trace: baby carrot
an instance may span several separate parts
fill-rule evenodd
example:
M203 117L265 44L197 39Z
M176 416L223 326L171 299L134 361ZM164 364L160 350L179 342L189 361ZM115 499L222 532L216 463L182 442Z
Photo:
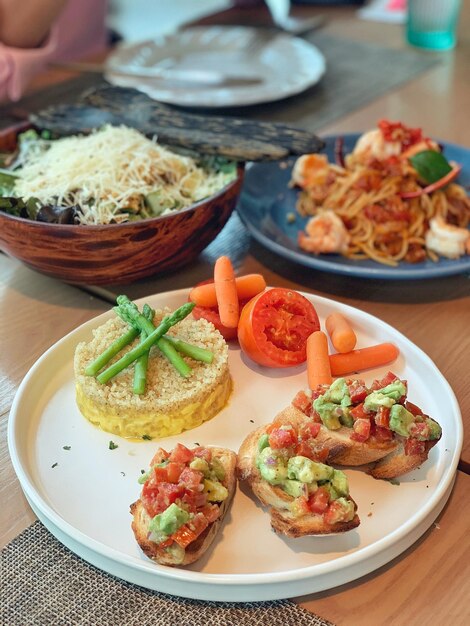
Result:
M355 347L357 339L354 331L345 317L339 313L333 313L328 315L325 322L325 326L333 345L337 352L344 353L352 351Z
M237 328L239 319L239 304L234 272L232 264L230 260L227 256L221 256L216 261L214 268L214 282L217 301L221 323L228 328Z
M328 343L326 334L321 331L315 331L307 338L307 370L308 384L310 389L314 389L321 384L332 384L332 378L328 353Z
M384 365L392 362L398 357L399 351L395 345L391 343L382 343L376 345L356 350L346 353L330 355L329 359L331 368L331 372L333 376L341 376Z
M266 282L264 278L261 274L249 274L235 278L236 287L239 300L248 300L260 293L266 288ZM196 286L190 291L189 298L193 302L198 306L213 308L217 306L217 300L214 282Z

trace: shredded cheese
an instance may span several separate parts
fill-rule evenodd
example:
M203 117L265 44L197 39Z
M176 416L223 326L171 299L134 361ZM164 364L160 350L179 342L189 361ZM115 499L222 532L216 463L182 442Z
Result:
M233 177L226 173L215 171L209 172L198 165L193 158L176 154L158 144L155 138L150 140L136 130L123 126L118 127L106 126L87 136L74 136L52 141L41 140L25 146L15 187L15 194L24 198L36 197L43 205L79 206L78 218L82 224L103 224L126 221L131 217L151 217L144 198L150 194L157 192L163 208L162 214L179 210L213 194L229 182Z

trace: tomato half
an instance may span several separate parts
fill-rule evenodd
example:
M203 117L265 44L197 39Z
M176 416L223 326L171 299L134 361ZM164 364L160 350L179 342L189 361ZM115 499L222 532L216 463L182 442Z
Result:
M319 319L313 304L298 292L289 289L279 288L272 288L256 296L245 305L241 312L238 328L238 337L241 347L245 354L258 364L270 367L289 367L298 365L306 361L306 342L309 335L320 329Z

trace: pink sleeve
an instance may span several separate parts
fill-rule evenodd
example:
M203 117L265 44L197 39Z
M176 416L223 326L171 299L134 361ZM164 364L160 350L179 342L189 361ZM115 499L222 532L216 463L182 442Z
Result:
M0 100L11 100L15 101L19 99L32 78L46 68L48 60L52 58L57 48L57 28L53 28L46 42L42 47L33 49L27 49L7 47L0 43Z
M7 47L0 43L0 100L18 100L33 77L47 69L48 62L55 60L69 60L97 53L106 47L106 18L107 0L68 0L66 7L56 23L52 26L49 36L42 47L31 49L27 49Z

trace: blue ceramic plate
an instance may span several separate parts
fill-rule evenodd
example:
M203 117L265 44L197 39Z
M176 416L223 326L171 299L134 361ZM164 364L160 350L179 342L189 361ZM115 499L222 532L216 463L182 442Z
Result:
M237 208L239 215L254 238L272 251L290 260L315 269L365 278L405 280L442 277L470 271L470 256L467 255L455 260L441 258L438 262L427 261L417 264L402 262L396 267L389 267L370 260L352 260L339 255L323 255L315 256L304 252L297 246L297 235L299 230L303 229L307 220L297 214L295 208L298 190L288 188L294 159L281 162L257 163L252 165L247 169L241 194ZM470 150L453 144L443 143L445 157L464 166L457 182L465 186L470 185ZM359 134L344 135L344 154L352 151ZM326 150L329 160L334 161L334 146L336 137L325 138ZM294 223L287 223L287 213L296 213L296 219Z

